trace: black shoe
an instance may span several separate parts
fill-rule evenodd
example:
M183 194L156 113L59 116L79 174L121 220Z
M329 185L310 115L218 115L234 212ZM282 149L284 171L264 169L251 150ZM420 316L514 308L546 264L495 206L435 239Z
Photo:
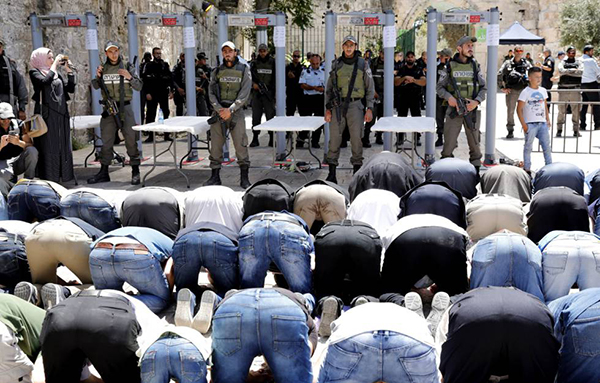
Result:
M346 141L342 141L340 145L341 148L346 148L348 146L348 142Z
M362 144L363 148L371 148L372 146L372 144L368 141L362 141Z
M132 177L131 184L134 185L139 185L141 181L140 174L139 165L132 165Z
M145 143L152 143L154 138L154 133L152 132L150 132L148 136L144 142Z
M582 126L584 125L580 126L579 130L582 131L586 131L587 130L586 126Z
M435 141L435 146L438 147L440 147L444 145L443 140L443 134L438 134L438 137L436 143Z
M353 168L353 174L357 174L356 173L361 167L361 165L354 165Z
M220 169L211 169L211 176L208 180L203 183L203 187L204 186L221 185L220 173Z
M171 133L164 133L164 141L167 142L172 142L173 140L173 139L170 134Z
M299 149L304 148L304 141L296 141L296 149Z
M574 132L573 135L575 137L582 137L582 135L578 132Z
M326 181L328 181L337 184L336 171L336 165L329 165L329 173L326 179Z
M311 145L312 148L316 149L320 149L321 147L319 143L317 142L313 142Z
M252 147L258 147L260 145L258 137L259 137L259 133L257 132L253 132L253 138L249 146Z
M270 137L268 144L269 147L273 147L274 143L273 141L273 137Z
M416 146L420 147L422 144L420 138L417 138Z
M562 132L561 131L557 131L556 136L558 138L562 137Z
M507 139L511 139L514 138L514 135L512 131L508 133L506 137Z
M99 172L95 175L87 180L88 185L89 184L93 184L106 182L110 182L110 178L107 165L101 165L101 168Z
M240 177L241 175L240 182L240 186L244 189L250 188L251 184L249 180L249 168L240 168Z
M378 145L383 145L383 139L381 134L377 134L376 136L375 143Z

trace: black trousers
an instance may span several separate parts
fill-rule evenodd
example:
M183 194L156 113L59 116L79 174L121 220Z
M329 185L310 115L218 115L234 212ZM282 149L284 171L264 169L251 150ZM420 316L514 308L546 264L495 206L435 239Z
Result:
M448 106L448 104L444 105L444 99L440 98L436 98L436 132L438 135L442 135L444 131L444 125L446 113Z
M345 220L326 224L317 235L315 241L316 264L313 276L313 280L317 299L331 295L341 298L348 305L354 297L361 295L379 296L381 290L380 281L380 265L382 244L379 236L375 230L367 224L356 221Z
M169 109L168 98L168 93L166 89L165 91L158 95L152 95L152 100L147 102L146 120L146 124L150 123L155 122L157 114L159 104L163 112L164 118L165 119L169 118L170 113Z
M580 128L586 128L587 124L586 124L588 105L584 102L596 102L600 101L600 92L582 92L582 101L585 103L581 105L580 120ZM592 105L592 110L594 125L594 129L600 129L600 105ZM597 82L593 82L591 83L582 83L581 86L582 89L600 89L600 84Z
M373 120L372 118L371 122L365 124L365 129L363 137L363 142L369 143L369 138L371 131L372 126L375 124L378 119L383 117L383 113L384 106L383 99L380 100L382 101L374 105Z
M286 94L286 116L294 116L297 109L300 114L300 110L304 101L303 90L302 93L298 92L296 93Z
M382 280L384 292L396 292L404 295L410 292L415 283L427 275L436 283L440 291L446 292L451 296L463 293L468 290L466 246L468 241L463 235L453 230L442 227L434 226L430 227L418 227L405 232L393 241L386 251L382 272Z
M106 383L140 382L140 370L138 366L138 358L135 353L138 348L137 337L140 331L140 327L130 303L125 297L113 297L79 296L75 295L55 306L47 312L41 334L42 351L46 381L48 383L75 383L80 381L80 376L86 359L89 359Z
M407 117L410 110L411 117L421 117L421 96L419 92L414 94L401 94L396 103L396 107L399 117Z
M300 116L324 116L324 95L304 95L302 101L298 106ZM318 143L320 140L321 134L323 130L323 127L321 127L313 132L311 139L312 143ZM308 137L308 132L304 131L298 134L299 139L306 140Z
M252 98L252 125L253 127L261 124L262 113L264 113L267 121L275 117L276 111L275 107L274 94L271 101L267 96L261 94L257 91L253 91ZM269 131L270 135L272 135L272 131ZM255 132L259 134L259 131Z

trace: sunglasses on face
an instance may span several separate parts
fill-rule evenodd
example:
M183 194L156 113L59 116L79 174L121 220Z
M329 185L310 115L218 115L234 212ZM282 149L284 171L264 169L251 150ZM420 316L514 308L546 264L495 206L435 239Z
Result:
M293 55L293 58L300 58L300 56L298 55Z

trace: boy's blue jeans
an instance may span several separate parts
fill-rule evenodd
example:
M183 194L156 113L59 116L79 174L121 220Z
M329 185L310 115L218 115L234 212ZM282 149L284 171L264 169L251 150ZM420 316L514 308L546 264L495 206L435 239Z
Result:
M534 139L537 137L542 148L546 165L552 163L550 143L548 127L546 122L534 122L527 124L528 129L525 135L525 142L523 155L524 161L524 170L531 170L531 153Z

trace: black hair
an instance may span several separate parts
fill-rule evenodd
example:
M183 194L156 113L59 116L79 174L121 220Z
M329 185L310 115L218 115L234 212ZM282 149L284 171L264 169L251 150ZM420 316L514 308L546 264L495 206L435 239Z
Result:
M161 48L159 47L154 47L152 50L152 54L154 54L156 50L161 50Z
M529 76L534 73L541 73L542 71L543 70L539 67L535 66L532 67L528 69L528 74Z
M414 55L416 54L412 51L407 51L404 56L407 57L410 55L416 56Z

